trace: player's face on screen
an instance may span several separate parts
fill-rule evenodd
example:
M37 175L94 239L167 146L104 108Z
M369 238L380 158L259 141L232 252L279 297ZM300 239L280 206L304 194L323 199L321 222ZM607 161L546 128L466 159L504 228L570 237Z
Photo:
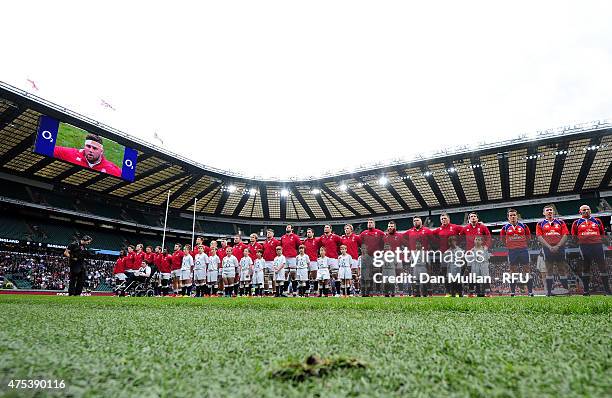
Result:
M510 223L515 224L518 220L518 216L516 212L512 212L508 214L508 219Z
M350 235L352 232L352 227L347 225L347 226L344 227L344 231L346 235Z
M327 224L324 228L324 233L326 234L330 234L331 232L331 227L328 225Z
M266 234L267 238L269 239L273 238L274 234L271 230L268 230Z
M312 230L310 229L308 230L307 231L307 237L309 238L313 238L314 234Z
M89 163L95 163L100 159L103 154L103 145L95 141L87 140L84 146L83 150L83 154Z
M288 234L292 232L292 227L291 225L287 225L286 229L286 233L288 233Z
M449 219L447 215L441 215L440 217L440 221L442 225L447 225L449 223Z
M375 224L374 220L368 220L367 225L368 229L372 229L375 228Z
M176 250L174 251L179 250L181 249L181 248L180 244L175 244L174 249Z
M476 224L478 221L478 216L475 214L470 214L469 217L469 222L472 224Z
M241 240L240 235L239 237L238 235L234 237L234 243L236 243L236 244L241 242Z
M395 232L395 229L396 227L394 223L388 223L388 232L392 232L391 233Z
M255 243L257 238L256 235L251 235L250 237L250 241L251 243Z
M591 211L590 207L585 205L580 207L580 212L582 216L586 218L590 217L591 213Z
M422 220L420 218L417 218L413 219L413 224L416 228L420 228L422 224Z

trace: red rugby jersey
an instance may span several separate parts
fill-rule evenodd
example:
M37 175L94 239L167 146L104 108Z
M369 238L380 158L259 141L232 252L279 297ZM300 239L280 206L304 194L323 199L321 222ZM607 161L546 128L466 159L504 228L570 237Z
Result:
M145 253L143 252L134 252L135 254L134 253L133 269L137 270L138 268L139 270L142 265L143 260L144 262L145 257Z
M408 230L404 234L404 238L407 243L409 250L416 251L416 241L420 240L422 244L422 248L425 250L429 250L429 241L432 235L432 230L426 227L421 226L421 228L417 229L414 227Z
M299 246L301 245L301 241L298 235L294 233L289 233L291 234L286 234L281 237L280 242L281 246L283 250L283 255L287 258L291 258L297 256Z
M405 245L405 239L403 234L397 231L393 233L386 232L384 235L383 240L384 245L389 245L390 249L390 250L394 251L401 246Z
M602 221L598 218L592 216L588 218L581 218L575 221L572 226L572 235L578 237L578 244L602 244L602 238L605 234L604 227Z
M505 242L507 249L518 249L527 248L528 246L529 239L531 235L529 228L526 224L519 222L515 226L510 223L506 223L502 228L500 232L500 236Z
M319 239L320 245L321 246L325 247L326 251L326 257L337 259L338 255L338 247L342 244L342 240L340 236L334 233L331 233L328 235L323 234Z
M124 259L124 269L126 270L130 270L134 269L135 252L131 251L133 252L129 252Z
M276 247L280 245L280 243L277 239L273 238L269 239L265 239L267 240L263 243L264 252L263 253L263 257L265 261L274 261L274 260L276 256Z
M315 261L318 257L318 251L320 246L320 242L319 238L314 237L312 238L306 238L303 242L303 243L305 247L305 254L309 256L310 260L311 261Z
M165 257L162 253L161 258L161 260L159 268L160 273L170 273L172 270L172 266L173 256L169 254L165 255Z
M564 221L554 217L551 221L545 219L537 223L536 228L536 236L542 236L545 241L550 245L554 246L558 244L561 240L564 235L568 235L569 233L566 223Z
M471 250L474 246L474 240L476 236L481 236L484 238L482 244L484 246L491 248L492 242L491 234L489 229L483 222L478 222L474 225L469 223L463 227L460 234L465 236L466 244L466 250Z
M244 254L244 249L249 247L248 246L248 245L243 242L241 242L237 244L236 243L232 250L232 253L237 259L239 261L243 258Z
M354 233L349 234L351 235L342 235L341 240L342 244L347 246L347 253L353 258L351 259L357 260L359 256L359 249L362 243L362 240L360 236Z
M438 247L441 252L445 252L449 247L448 240L449 236L458 235L462 232L463 227L458 225L449 223L449 224L439 226L441 227L436 228L432 231L432 235L438 242Z
M259 250L263 250L263 246L261 243L257 242L253 243L249 243L248 245L249 251L249 256L253 261L254 262L256 260L257 256L257 251Z
M182 260L184 256L184 251L179 249L175 251L172 255L172 264L171 269L174 270L180 269L182 266Z
M125 269L124 267L125 265L124 257L119 257L117 260L113 270L113 274L115 274L124 273Z
M360 237L362 241L362 245L365 245L368 253L371 257L375 251L383 249L384 242L383 241L384 236L384 232L378 229L375 228L371 229L367 229L360 233Z

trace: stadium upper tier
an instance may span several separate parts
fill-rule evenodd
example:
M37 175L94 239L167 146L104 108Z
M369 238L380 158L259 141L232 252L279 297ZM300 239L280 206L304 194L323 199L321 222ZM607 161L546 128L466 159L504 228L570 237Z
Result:
M158 210L151 216L137 212L122 214L131 205L162 209L170 190L170 210L176 214L192 212L195 198L197 215L236 222L257 220L266 221L286 221L362 220L369 216L390 216L403 217L445 209L450 210L573 194L596 199L599 192L612 188L612 130L607 123L596 123L566 129L561 132L546 132L531 139L523 138L471 149L466 147L453 152L416 160L303 181L264 181L247 178L205 166L157 147L3 83L0 83L0 172L15 178L23 178L49 185L44 199L51 204L65 201L56 193L66 190L85 196L93 194L111 203L123 205L98 208L95 213L119 219L130 217L143 224L156 224L159 219ZM33 148L40 115L47 115L132 148L138 152L136 179L132 182L34 153Z

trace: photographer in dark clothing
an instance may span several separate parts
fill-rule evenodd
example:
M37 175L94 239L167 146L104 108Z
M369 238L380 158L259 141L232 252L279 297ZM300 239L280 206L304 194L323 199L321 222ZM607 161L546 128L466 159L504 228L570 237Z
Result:
M69 245L64 252L64 255L69 258L70 274L69 288L68 291L70 296L80 296L82 292L86 276L85 258L88 254L86 247L93 241L87 234L78 240Z

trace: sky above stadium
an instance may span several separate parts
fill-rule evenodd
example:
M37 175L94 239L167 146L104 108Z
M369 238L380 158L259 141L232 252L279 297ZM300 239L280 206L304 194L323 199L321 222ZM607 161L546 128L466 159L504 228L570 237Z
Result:
M4 62L0 63L0 79L157 145L155 131L167 149L210 166L254 176L290 178L320 175L371 163L464 144L495 141L558 126L612 117L612 1L495 2L315 1L304 2L268 1L146 2L107 1L98 3L10 1L2 5L3 45ZM37 91L28 80L36 82Z

